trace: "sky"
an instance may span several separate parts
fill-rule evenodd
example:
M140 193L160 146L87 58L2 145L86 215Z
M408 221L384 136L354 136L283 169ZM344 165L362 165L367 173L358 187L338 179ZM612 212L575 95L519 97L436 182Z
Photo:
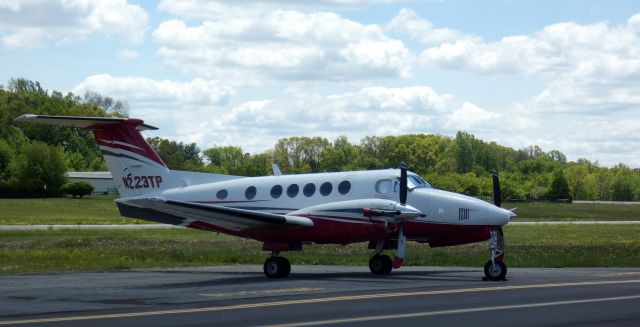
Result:
M321 136L333 141L341 134L357 145L362 137L420 133L453 136L461 129L479 138L518 149L537 144L545 151L560 150L571 160L584 158L608 167L621 163L640 168L640 1L538 1L501 0L483 1L320 0L316 1L255 0L198 1L194 0L135 1L131 0L0 0L0 85L6 85L11 78L21 77L40 82L44 89L84 95L88 90L129 103L129 114L161 129L145 135L197 143L201 149L232 144L254 154L273 147L278 139L293 136Z

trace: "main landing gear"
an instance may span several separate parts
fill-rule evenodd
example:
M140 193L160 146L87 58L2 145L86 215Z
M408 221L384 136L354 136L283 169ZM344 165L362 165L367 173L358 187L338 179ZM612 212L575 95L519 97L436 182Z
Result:
M389 274L392 269L392 260L389 256L385 255L378 254L374 254L371 258L369 262L369 268L373 274Z
M504 256L504 239L501 227L500 229L492 229L490 232L491 239L490 237L488 249L491 253L491 258L485 265L484 270L485 276L482 280L499 281L506 281L507 267L502 260Z
M291 265L289 261L284 257L279 256L279 252L273 252L271 256L268 258L266 260L263 267L264 273L267 277L272 278L284 278L288 276L291 270Z

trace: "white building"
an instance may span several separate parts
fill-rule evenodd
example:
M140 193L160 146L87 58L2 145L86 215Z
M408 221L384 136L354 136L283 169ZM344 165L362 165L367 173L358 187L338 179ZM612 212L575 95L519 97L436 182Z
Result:
M67 179L69 183L80 181L84 181L93 185L94 189L93 194L102 194L106 193L111 194L117 194L116 187L111 174L108 170L105 172L67 172Z

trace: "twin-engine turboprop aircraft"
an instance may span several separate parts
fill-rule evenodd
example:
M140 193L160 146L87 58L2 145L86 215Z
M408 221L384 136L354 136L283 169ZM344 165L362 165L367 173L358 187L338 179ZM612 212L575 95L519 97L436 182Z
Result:
M264 264L264 272L267 277L286 277L290 272L290 263L281 252L302 250L304 244L317 243L348 244L358 242L369 242L369 248L374 250L369 262L370 271L375 274L387 274L401 266L404 258L407 240L428 243L432 247L450 246L489 240L490 260L486 263L484 271L488 280L503 280L508 268L503 262L504 246L502 227L516 214L500 207L500 191L498 177L494 174L494 205L478 199L433 188L418 175L408 171L404 166L398 169L291 175L281 175L278 169L274 168L274 176L250 177L198 173L170 170L145 140L139 131L158 129L145 124L141 119L51 116L25 114L15 120L81 128L92 130L111 172L121 198L115 200L122 216L223 233L256 240L263 242L263 250L272 252ZM393 260L382 252L386 249L397 249Z

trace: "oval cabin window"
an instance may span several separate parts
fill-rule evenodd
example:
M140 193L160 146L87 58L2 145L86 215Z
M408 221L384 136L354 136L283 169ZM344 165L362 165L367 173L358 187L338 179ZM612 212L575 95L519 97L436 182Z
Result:
M350 182L345 180L346 181L343 181L339 184L338 189L339 193L343 195L347 194L350 190L351 186L351 183Z
M283 187L280 185L276 185L272 187L270 193L272 197L272 198L276 199L280 197L281 196L283 191Z
M320 194L324 196L328 196L332 191L332 184L329 182L324 182L320 187Z
M299 186L296 184L291 184L287 189L287 195L292 198L296 196L298 196L297 195L299 191Z
M252 200L250 199L252 199L256 196L257 190L255 186L251 186L246 189L245 194L246 199Z
M226 199L228 195L228 191L225 189L221 190L219 190L216 194L217 199L222 200Z
M315 184L311 183L309 183L305 185L303 189L303 192L306 197L310 197L314 194L316 189Z

